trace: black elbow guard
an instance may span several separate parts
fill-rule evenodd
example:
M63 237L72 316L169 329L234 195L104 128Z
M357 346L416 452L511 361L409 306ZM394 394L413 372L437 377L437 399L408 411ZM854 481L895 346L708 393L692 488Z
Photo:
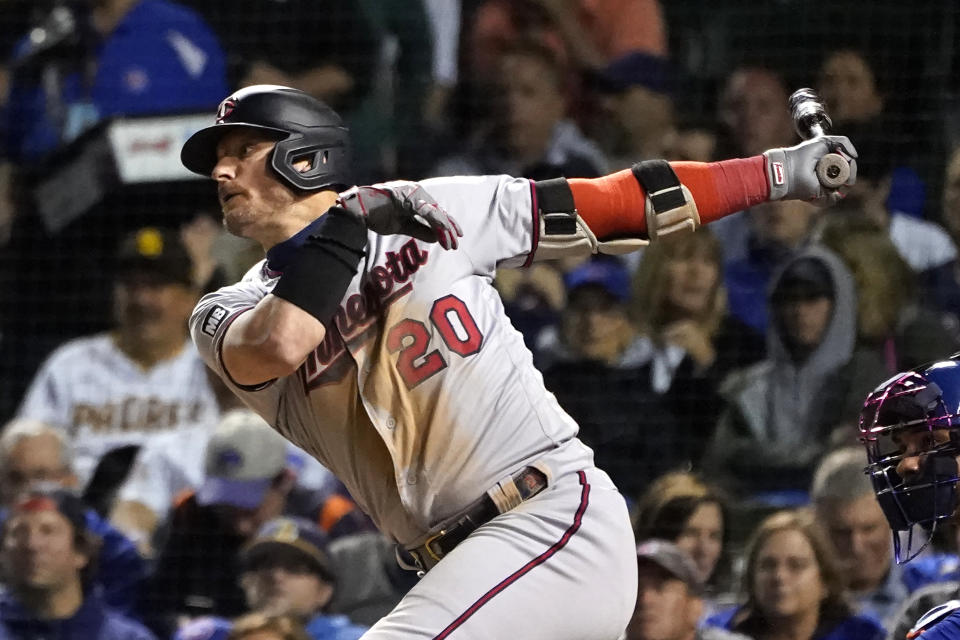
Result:
M367 228L363 220L339 207L332 207L323 217L316 229L299 249L283 273L272 292L276 296L284 299L302 309L328 326L357 270L359 262L363 258L367 240Z

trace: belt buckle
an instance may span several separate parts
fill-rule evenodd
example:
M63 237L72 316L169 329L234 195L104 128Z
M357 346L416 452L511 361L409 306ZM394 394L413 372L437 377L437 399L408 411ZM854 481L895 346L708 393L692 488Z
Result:
M433 560L436 562L440 561L442 557L440 551L435 552L432 545L435 541L447 534L447 529L442 529L437 533L429 537L422 546Z

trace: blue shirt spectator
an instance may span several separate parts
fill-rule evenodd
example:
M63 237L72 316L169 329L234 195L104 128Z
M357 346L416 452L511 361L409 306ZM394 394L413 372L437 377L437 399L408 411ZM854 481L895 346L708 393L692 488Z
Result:
M6 138L2 154L15 161L33 161L73 139L92 125L111 116L148 114L205 109L217 103L227 91L225 57L215 36L198 15L191 10L165 0L135 0L110 33L91 35L86 64L62 60L63 75L60 93L60 110L57 116L41 84L22 73L16 74L11 84L9 100L3 116ZM24 38L15 49L12 64L16 67L30 55L29 41Z
M87 525L87 509L79 498L61 489L49 490L31 490L12 506L2 528L2 543L0 561L4 567L9 590L0 599L0 638L10 637L19 640L44 640L52 638L95 640L154 640L155 636L140 624L106 607L93 585L92 574L98 558L98 540Z
M146 564L133 542L90 508L85 514L87 529L101 540L98 562L98 570L94 577L97 586L100 590L105 604L121 613L132 615L147 574Z
M97 571L93 577L93 588L97 591L105 606L124 614L131 615L137 602L141 588L147 575L146 563L133 542L103 519L92 508L85 511L85 521L87 529L101 540ZM4 508L0 513L0 527L7 517L8 511Z
M76 484L69 441L60 430L46 423L24 419L16 419L4 424L0 441L0 527L8 519L10 507L16 504L23 492L39 486L69 489ZM96 590L106 605L124 614L132 612L147 574L146 563L133 542L88 507L84 513L84 523L87 530L99 539L99 551L96 571L91 576L91 588Z
M6 594L0 600L0 640L37 640L79 638L87 640L156 640L155 636L140 624L110 609L97 597L87 597L81 607L71 617L59 619L40 619L25 608L11 594Z

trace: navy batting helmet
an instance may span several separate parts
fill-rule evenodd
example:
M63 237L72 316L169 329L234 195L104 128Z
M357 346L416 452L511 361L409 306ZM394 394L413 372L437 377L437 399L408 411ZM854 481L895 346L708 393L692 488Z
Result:
M242 127L257 129L275 137L277 141L269 164L288 185L296 189L311 191L329 188L341 190L353 185L350 178L349 133L338 114L326 104L299 90L275 85L255 85L235 92L220 103L215 124L193 134L185 143L181 151L181 160L186 169L209 177L217 161L216 148L221 138L232 130ZM302 173L293 167L300 160L310 160L310 169Z
M959 480L957 457L960 453L960 361L957 354L948 359L925 365L897 375L882 384L868 396L860 415L860 438L867 450L869 464L866 470L870 477L879 503L894 534L894 544L898 562L907 562L925 548L939 523L953 517L957 505L956 486ZM919 472L903 478L897 468L906 455L919 457L921 461ZM903 440L906 434L923 434L918 450L905 451ZM925 541L914 551L914 525L920 525L927 533ZM906 550L902 549L901 532L907 535Z

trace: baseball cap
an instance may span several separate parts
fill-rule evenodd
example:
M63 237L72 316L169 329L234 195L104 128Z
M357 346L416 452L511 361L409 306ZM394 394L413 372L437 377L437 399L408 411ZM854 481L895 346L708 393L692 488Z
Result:
M631 283L629 274L625 266L618 259L610 257L595 257L580 265L566 274L564 280L568 292L572 292L577 288L588 285L595 285L600 287L619 301L626 302L630 296Z
M834 287L833 278L828 268L821 260L811 257L802 257L789 264L777 282L772 295L772 302L777 303L798 300L808 300L819 297L834 298Z
M670 94L672 90L671 80L673 75L670 69L670 65L665 57L642 51L632 51L613 60L605 67L595 73L596 86L601 92L616 93L624 91L633 86L641 86L658 93L665 94Z
M697 568L690 556L673 543L665 540L651 539L637 545L637 555L638 561L648 561L660 567L674 577L685 583L691 592L697 595L703 595L704 585L698 574Z
M334 573L327 549L329 538L317 525L303 518L289 517L281 517L269 521L263 525L242 553L240 558L242 571L250 571L263 566L274 566L289 561L308 564L315 573L328 582L334 582Z
M120 244L117 263L117 274L120 278L133 272L144 272L156 275L165 282L177 283L193 286L193 266L192 259L178 233L172 230L153 227L143 227L126 236Z
M207 445L205 456L205 479L195 495L200 505L228 505L245 509L255 509L259 507L274 480L287 466L286 442L258 415L246 409L234 409L225 414L218 424Z

